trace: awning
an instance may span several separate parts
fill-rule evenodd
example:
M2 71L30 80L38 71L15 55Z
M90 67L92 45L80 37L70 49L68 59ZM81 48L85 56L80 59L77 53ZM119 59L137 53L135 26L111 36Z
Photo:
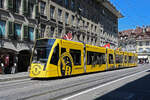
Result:
M148 58L148 56L138 56L139 59L144 59Z

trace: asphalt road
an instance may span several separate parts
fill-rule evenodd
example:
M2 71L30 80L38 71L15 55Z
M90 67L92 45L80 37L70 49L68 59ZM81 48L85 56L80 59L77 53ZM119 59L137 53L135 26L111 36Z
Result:
M0 100L149 100L150 98L150 85L149 87L150 81L150 65L139 65L138 67L116 70L103 72L84 75L66 78L62 78L58 79L59 78L51 79L39 80L33 79L27 78L29 79L23 79L0 82Z

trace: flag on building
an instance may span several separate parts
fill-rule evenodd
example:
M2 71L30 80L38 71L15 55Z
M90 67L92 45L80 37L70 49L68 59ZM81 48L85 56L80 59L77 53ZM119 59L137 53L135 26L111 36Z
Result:
M109 48L110 48L110 44L108 44L110 43L106 44L102 47Z
M70 40L72 40L72 33L70 32L66 34L63 36L63 39Z

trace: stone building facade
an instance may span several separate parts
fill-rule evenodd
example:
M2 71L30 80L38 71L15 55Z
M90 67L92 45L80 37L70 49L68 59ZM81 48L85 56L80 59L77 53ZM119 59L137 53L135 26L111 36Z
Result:
M138 55L139 60L145 60L143 61L147 60L150 61L150 26L145 26L141 27L136 27L136 29L125 30L120 32L119 33L119 43L121 43L120 46L122 46L123 49L133 52L136 52Z
M39 37L54 37L61 38L66 34L71 31L73 38L73 40L77 41L81 41L90 44L99 46L103 46L108 43L110 43L112 48L116 47L118 43L117 37L118 33L118 18L124 17L115 9L115 8L109 1L105 0L56 0L40 0L39 5L39 10L40 14L39 19L40 21L39 25L41 26Z
M35 0L0 0L0 57L2 57L4 59L5 56L9 56L9 66L14 66L13 61L15 61L15 58L18 57L16 60L17 60L19 68L18 71L22 71L27 70L27 66L29 65L29 61L31 53L32 46L35 39L37 29L36 20L36 11L38 7L36 2L38 2Z
M84 42L90 44L99 46L103 46L108 43L110 43L112 48L116 47L118 43L118 37L117 39L118 31L118 18L124 17L116 9L108 0L0 0L0 56L6 54L4 55L9 55L12 61L16 55L18 58L18 66L21 66L20 71L22 71L24 65L26 71L29 65L29 61L34 41L39 38L50 37L59 38L63 38L64 35L68 33L72 33L73 40L78 41ZM10 65L13 66L13 64Z

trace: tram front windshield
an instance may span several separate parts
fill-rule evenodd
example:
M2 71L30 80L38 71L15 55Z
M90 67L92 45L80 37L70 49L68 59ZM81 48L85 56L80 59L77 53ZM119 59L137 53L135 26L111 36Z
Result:
M45 64L47 62L49 55L50 52L53 45L55 41L55 39L40 39L42 40L37 40L35 47L33 52L32 63L41 63Z

